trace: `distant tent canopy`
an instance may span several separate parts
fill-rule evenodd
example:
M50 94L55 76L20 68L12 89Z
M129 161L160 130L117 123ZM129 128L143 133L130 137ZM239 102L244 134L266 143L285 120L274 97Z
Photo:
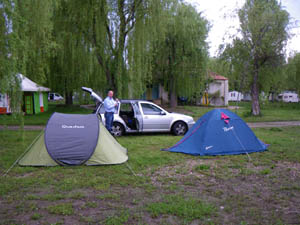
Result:
M49 88L41 86L32 81L23 75L22 74L18 74L19 79L20 77L21 83L21 89L24 94L24 106L23 111L27 114L35 114L49 110L48 109L48 93L50 90Z
M49 120L45 130L39 138L32 145L26 154L19 160L18 164L22 166L46 166L69 165L96 165L119 164L128 161L127 150L120 145L111 135L106 129L95 114L84 115L70 114L54 113Z
M20 86L21 90L23 93L23 111L27 114L35 114L49 110L48 109L48 93L50 89L39 85L34 82L23 75L22 74L18 74L16 75L20 82ZM1 94L0 95L0 114L4 114L11 113L10 97L7 93L3 93ZM13 80L12 82L12 86L16 86Z
M187 154L204 156L215 155L223 155L246 154L256 152L266 151L268 146L258 139L253 132L243 120L237 114L225 109L214 109L202 116L180 141L172 147L163 150L174 152L185 153Z

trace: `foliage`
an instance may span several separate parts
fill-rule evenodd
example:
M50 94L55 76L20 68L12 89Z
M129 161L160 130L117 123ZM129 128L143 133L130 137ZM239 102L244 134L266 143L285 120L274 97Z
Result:
M289 59L287 65L285 65L284 71L286 74L286 78L284 82L287 89L290 90L298 92L299 95L300 93L300 53L298 53L294 56L290 58Z
M13 25L13 21L17 20L21 17L14 11L13 5L13 1L9 0L5 0L1 2L0 9L0 82L0 93L4 94L7 93L11 100L11 109L14 114L20 112L20 106L19 104L21 96L20 89L20 82L16 74L18 70L18 65L20 65L17 52L19 48L21 41L14 31L12 33Z
M79 93L81 86L89 86L103 94L110 88L115 90L119 98L132 97L139 97L145 92L147 85L156 82L160 82L175 95L191 96L200 94L205 73L207 53L207 45L205 41L208 31L207 21L191 6L176 0L92 0L88 1L74 0L43 0L36 2L36 0L5 0L1 9L3 11L1 23L7 25L1 26L2 38L1 46L7 53L0 56L4 58L1 64L1 79L11 80L10 74L22 73L38 83L47 85L54 91L65 94L66 104L73 104L72 96ZM20 103L21 99L12 102Z
M176 106L177 95L186 97L199 96L201 91L205 88L204 83L206 73L207 53L208 46L205 41L208 33L208 23L192 6L183 4L173 4L166 16L166 25L167 29L164 37L155 44L155 51L153 57L155 67L153 77L155 82L163 83L167 90L169 90L171 97L171 105L172 107Z
M18 72L23 74L38 83L44 84L46 81L46 76L49 72L49 60L55 46L55 43L52 36L53 25L52 21L54 0L42 0L38 1L34 0L23 0L21 1L13 1L15 5L14 10L15 14L19 17L11 22L13 23L12 31L17 37L20 42L17 47L18 67L17 66Z
M263 90L267 92L280 88L277 84L283 73L284 72L280 69L284 62L284 52L283 52L288 36L287 29L289 22L289 15L282 7L280 3L276 0L247 0L244 6L239 10L240 28L240 33L241 37L236 37L231 45L227 45L223 53L223 57L232 65L233 77L237 78L239 84L235 85L235 87L241 86L236 90L250 89L252 97L252 106L251 110L253 115L260 115L259 93Z

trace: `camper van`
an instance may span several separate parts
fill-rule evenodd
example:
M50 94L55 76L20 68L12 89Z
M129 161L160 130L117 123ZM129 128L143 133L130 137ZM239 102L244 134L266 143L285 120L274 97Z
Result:
M243 94L240 92L236 91L233 91L229 92L228 102L229 101L241 101L243 98Z
M297 94L293 92L284 92L280 94L279 94L277 98L279 102L280 101L284 102L293 103L291 102L295 103L299 102L299 99L298 94Z

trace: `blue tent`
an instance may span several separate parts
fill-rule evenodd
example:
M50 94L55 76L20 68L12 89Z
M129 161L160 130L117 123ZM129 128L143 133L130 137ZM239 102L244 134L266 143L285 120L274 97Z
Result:
M253 132L243 120L237 114L225 109L214 109L202 116L190 130L185 135L179 142L172 147L163 150L173 152L177 152L195 155L199 155L203 156L208 155L228 155L241 154L264 151L267 149L267 145L258 139Z

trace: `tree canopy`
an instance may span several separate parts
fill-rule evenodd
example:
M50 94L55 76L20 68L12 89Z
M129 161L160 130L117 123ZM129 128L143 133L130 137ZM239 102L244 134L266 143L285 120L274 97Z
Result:
M240 36L236 37L231 45L227 45L222 55L225 58L229 61L234 70L233 74L247 90L247 86L251 90L252 104L252 115L260 115L259 95L262 90L267 91L276 88L278 79L281 73L281 69L285 61L284 58L284 49L288 36L289 14L285 11L277 0L247 0L244 6L239 10L240 30Z
M222 52L218 58L209 58L206 40L209 29L209 22L194 7L179 0L17 0L1 0L0 9L0 92L12 91L11 96L20 97L16 89L11 89L9 85L17 73L22 73L38 83L49 86L53 90L65 95L67 104L72 104L72 96L83 86L88 86L103 94L109 89L114 89L119 98L140 98L150 84L161 84L169 92L172 106L177 105L177 96L192 97L200 97L205 88L207 71L213 71L229 77L230 88L242 91L251 91L253 115L260 115L259 95L261 91L270 92L287 88L298 91L299 70L299 59L298 54L285 65L284 49L288 35L289 15L277 0L247 0L238 13L240 24L239 34L227 45L222 48ZM278 82L286 73L289 78L287 82Z

